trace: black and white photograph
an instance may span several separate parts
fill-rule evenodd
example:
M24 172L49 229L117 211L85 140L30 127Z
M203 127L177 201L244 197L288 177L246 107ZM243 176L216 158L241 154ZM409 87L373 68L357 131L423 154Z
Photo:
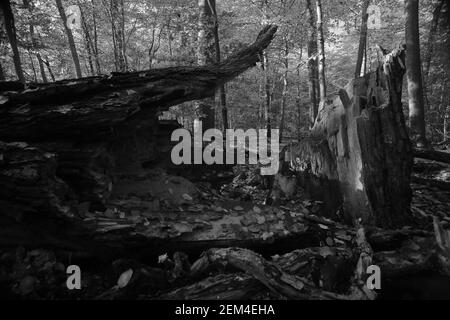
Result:
M168 307L162 313L178 319L242 316L252 320L264 316L281 317L284 302L300 307L303 300L373 301L424 300L450 300L450 0L0 0L0 301L142 301Z

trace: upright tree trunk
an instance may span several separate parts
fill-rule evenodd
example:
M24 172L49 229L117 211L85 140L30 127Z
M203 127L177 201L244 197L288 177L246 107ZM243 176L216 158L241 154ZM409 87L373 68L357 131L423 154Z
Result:
M318 54L318 69L319 79L320 99L321 104L326 100L326 89L325 66L325 52L324 43L323 26L323 22L322 5L321 0L316 0L317 18L317 32Z
M74 64L75 72L77 78L81 78L82 76L78 53L77 52L73 35L71 29L68 28L67 23L67 19L62 2L61 0L55 0L61 19L63 23L66 35L68 39L69 47L71 52L72 58Z
M97 75L101 75L101 69L99 57L98 48L98 39L97 28L96 9L94 1L92 0L91 2L92 10L93 30L93 51L96 67Z
M47 83L48 82L47 77L45 71L44 64L41 56L37 39L34 30L33 13L32 6L30 6L29 0L23 0L24 7L27 8L30 14L29 28L31 41L32 41L33 49L35 50L36 54L43 83Z
M198 7L199 11L198 24L199 29L198 34L198 46L197 55L198 65L203 66L203 65L214 64L216 59L216 50L214 33L215 31L214 12L215 4L215 0L198 0ZM215 127L214 96L212 96L201 101L196 101L195 104L196 116L198 120L202 121L202 129L205 130Z
M112 31L116 63L116 70L120 72L125 72L127 68L126 66L125 53L124 31L123 12L123 0L111 0L110 5L110 14Z
M366 49L367 35L368 28L367 23L368 19L368 15L367 11L370 4L370 0L365 0L363 4L362 11L362 18L360 32L360 36L358 52L356 67L355 72L355 78L356 78L360 77L363 60L365 56Z
M424 75L425 83L427 83L431 62L433 51L433 47L435 35L438 27L439 20L440 14L445 0L435 0L434 5L431 24L427 43L426 48L424 55Z
M282 93L281 105L280 116L279 135L280 143L282 142L284 127L285 116L287 99L288 89L288 75L289 59L288 61L289 47L288 40L286 37L285 41L284 60L284 71L282 77L283 86Z
M271 125L271 103L272 99L271 90L271 81L269 73L269 59L266 50L263 54L264 76L264 93L265 100L264 111L264 115L265 127L268 131L268 135L270 135Z
M28 50L28 55L30 62L31 68L32 66L33 76L34 82L37 83L37 75L33 60L33 58L31 54L30 50Z
M301 137L302 120L301 113L302 108L301 101L301 96L302 88L300 83L301 79L300 73L300 69L298 66L297 71L297 76L296 97L297 117L297 122L298 120L297 127L297 137L299 141Z
M88 62L89 68L91 75L95 75L95 73L93 61L93 54L95 50L92 41L89 30L89 28L85 19L85 17L84 12L80 3L79 2L80 12L81 16L80 17L82 25L83 32L85 43L85 47L87 52L88 58Z
M309 87L310 109L309 108L310 129L313 126L318 112L318 104L317 97L319 96L318 92L319 90L317 80L317 54L318 50L317 45L317 41L316 22L315 15L311 0L307 0L308 21L309 25L308 32L308 78Z
M50 64L47 59L44 60L43 58L43 61L46 66L51 78L54 83L55 81L56 80L54 75L51 69Z
M406 18L405 35L407 48L406 55L406 69L408 85L409 107L410 133L411 139L416 143L418 147L426 147L428 144L426 137L423 87L422 78L420 53L419 32L418 0L405 0L405 10Z
M0 13L0 57L4 57L4 52L5 46L4 48L5 43L4 41L5 37L4 32L5 27L4 26L4 20L2 15ZM1 61L3 60L1 58L0 60L0 81L4 80L6 79L2 65Z
M18 48L16 35L16 31L14 23L14 18L13 13L11 7L10 0L4 0L0 2L0 4L3 15L4 23L7 35L13 54L13 60L17 76L20 82L25 82L25 79L21 63L20 54Z
M224 84L220 86L218 91L219 97L219 102L222 118L223 130L228 129L228 115L226 101L226 97L225 86ZM220 43L219 36L219 31L218 18L217 11L215 6L216 5L212 6L214 21L214 37L215 47L216 59L216 63L219 63L221 59Z
M1 62L0 60L0 81L6 80L5 79L5 77L3 69Z

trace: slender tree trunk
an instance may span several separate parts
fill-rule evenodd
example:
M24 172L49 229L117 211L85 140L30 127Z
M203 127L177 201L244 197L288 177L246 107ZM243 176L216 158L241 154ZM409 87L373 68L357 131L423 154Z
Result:
M224 84L220 86L218 91L220 110L221 110L223 130L228 129L228 115L226 101L226 95L225 86ZM216 58L216 63L219 63L221 59L220 43L219 36L219 28L217 11L215 5L211 7L213 12L214 22L214 38Z
M0 3L0 7L2 11L6 32L13 54L13 60L17 76L20 82L25 82L25 79L21 63L20 54L18 48L16 35L16 31L14 23L14 18L13 13L11 7L10 0L2 0Z
M265 50L263 54L264 76L264 80L265 104L264 113L265 127L268 131L268 135L270 135L271 125L271 104L272 100L271 89L271 81L269 73L269 60L268 55L266 51Z
M24 7L29 11L30 15L29 28L30 36L32 43L34 51L35 50L42 79L43 82L46 83L48 82L44 66L40 52L38 42L34 31L33 12L32 6L30 5L29 0L23 0Z
M124 61L126 72L129 68L128 67L128 61L126 51L127 43L125 37L125 11L124 0L120 0L119 4L120 6L120 14L121 18L120 23L121 21L120 28L122 39L122 53Z
M43 61L46 66L51 78L54 83L55 81L55 77L51 69L50 64L47 59L43 59Z
M427 147L428 143L426 138L425 123L424 98L423 91L422 75L420 55L419 30L418 0L405 0L405 10L406 18L405 35L407 48L406 55L406 69L408 85L409 107L410 133L412 141L416 143L417 147Z
M316 0L317 18L317 32L318 54L318 69L319 79L320 101L322 104L325 102L327 93L326 92L325 64L325 50L324 46L323 23L322 5L321 0Z
M39 82L37 80L37 75L33 60L32 54L31 53L29 49L28 51L28 55L30 62L31 67L33 72L33 78L35 83Z
M111 22L113 37L113 42L115 45L115 54L117 67L117 71L121 72L125 72L127 70L125 56L125 51L124 32L123 28L124 24L123 19L123 0L111 0L110 5L110 10Z
M434 5L432 19L427 43L426 48L424 55L424 75L425 83L428 83L427 79L428 80L433 51L434 46L433 46L436 33L438 26L440 14L445 0L435 0Z
M67 23L67 19L62 2L61 0L55 0L61 19L63 23L66 35L68 39L69 47L71 52L72 58L74 64L75 72L77 78L81 78L82 76L81 68L79 60L79 57L77 52L73 35L71 29L68 28Z
M94 2L92 2L93 12L92 11L93 27L93 50L96 67L97 75L100 75L101 73L101 68L99 56L98 47L98 38L97 27L96 16L95 11Z
M202 66L203 65L214 64L216 59L216 53L215 36L214 38L215 27L214 16L215 0L199 0L198 3L199 14L198 23L198 46L197 55L198 65ZM214 96L201 101L197 101L194 103L196 112L197 119L202 121L202 129L205 130L215 127Z
M283 86L282 93L280 116L279 135L280 143L282 142L284 127L285 116L288 90L288 75L289 59L288 61L289 47L288 40L286 37L285 42L284 63L284 71L282 77Z
M259 129L263 128L264 110L264 97L263 82L261 81L259 81L258 100L258 129Z
M1 62L0 60L0 81L6 80L5 79L5 77L3 69Z
M2 59L5 55L5 45L4 38L5 40L4 29L5 31L4 20L3 16L1 13L3 12L0 12L0 58L0 81L2 81L6 79L6 77L1 63Z
M313 126L318 113L318 103L317 99L318 95L317 70L317 54L318 50L317 45L317 41L316 22L315 15L311 0L307 0L308 22L309 26L308 31L308 73L309 95L310 101L309 115L310 123L310 129Z
M89 29L89 28L85 19L84 11L83 10L81 5L78 1L78 5L80 9L80 14L81 14L80 18L81 20L85 45L88 57L88 62L89 68L91 75L95 75L96 74L94 69L93 56L93 52L95 51L90 34Z
M359 78L361 74L361 70L366 50L367 34L368 28L367 23L368 19L368 15L367 10L370 4L370 0L365 0L363 4L362 11L362 19L360 31L360 36L358 52L356 67L355 72L355 78Z
M297 86L296 104L297 110L297 136L298 140L300 140L302 124L302 120L301 113L302 109L301 100L301 95L302 89L300 83L300 71L298 67L297 70L297 79L298 77Z

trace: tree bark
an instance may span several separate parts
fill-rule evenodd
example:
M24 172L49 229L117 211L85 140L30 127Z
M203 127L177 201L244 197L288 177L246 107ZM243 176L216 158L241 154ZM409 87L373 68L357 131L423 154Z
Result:
M418 0L405 0L405 7L406 22L405 29L405 36L407 49L406 56L406 69L408 85L410 134L412 141L419 147L428 147L428 142L426 138L424 101L422 73L420 53L419 32Z
M113 41L115 45L115 53L117 69L116 71L120 72L124 72L127 70L126 61L126 49L124 39L123 2L123 0L112 0L110 3L110 9L111 23L113 35Z
M361 76L361 71L362 65L366 50L367 34L368 28L367 23L368 19L368 15L367 11L370 4L370 0L365 0L363 4L362 5L362 16L360 32L360 36L358 52L356 67L355 72L355 78L357 78Z
M79 57L77 52L75 43L72 32L68 27L67 24L67 19L62 2L61 0L55 0L65 31L68 41L69 45L75 70L75 73L77 78L81 78L82 76L81 68L79 60Z
M92 15L93 27L93 51L95 60L97 75L101 75L101 69L99 57L98 46L97 22L96 15L96 8L93 0L91 2Z
M284 69L282 77L283 86L282 93L280 116L279 134L280 144L282 141L283 134L284 128L285 116L287 100L288 90L288 74L289 62L288 58L289 50L289 46L287 38L285 40L284 61Z
M271 81L269 73L269 62L268 53L265 51L263 54L264 77L264 96L265 100L264 109L264 122L265 127L268 131L268 135L270 135L271 125L272 112L271 107L272 102L271 85Z
M320 103L323 105L326 99L327 94L326 91L325 62L325 53L323 27L323 20L322 5L321 0L316 0L317 20L317 32L318 54L318 76L320 96Z
M13 60L17 76L20 82L24 83L25 79L21 63L20 54L18 48L16 34L16 29L14 23L14 18L11 6L10 0L6 0L0 2L1 9L3 14L4 23L7 35L13 54Z
M90 35L89 28L86 21L83 9L80 3L78 1L78 5L80 8L80 19L82 24L82 28L85 42L85 47L87 52L88 58L88 62L89 68L91 75L95 75L96 73L94 69L93 56L95 57L95 49Z
M308 73L309 95L310 101L309 116L310 128L312 128L316 119L318 111L318 102L317 100L319 96L318 80L317 75L318 77L317 63L318 59L317 54L318 52L317 41L316 22L314 10L312 4L312 0L307 0L308 20L309 27L308 30Z
M219 100L219 104L221 112L222 118L222 125L224 131L229 128L228 119L228 114L226 102L226 96L225 85L221 85L218 92ZM212 7L214 19L214 35L215 47L216 59L216 63L220 63L221 59L220 43L219 38L219 28L217 11L215 5Z
M214 64L217 56L214 33L215 33L215 20L214 16L215 6L215 0L199 0L198 5L199 14L198 21L198 28L199 26L198 37L197 62L200 67L208 64ZM198 120L202 122L202 130L204 131L215 127L214 95L200 101L196 101L195 104L196 116Z

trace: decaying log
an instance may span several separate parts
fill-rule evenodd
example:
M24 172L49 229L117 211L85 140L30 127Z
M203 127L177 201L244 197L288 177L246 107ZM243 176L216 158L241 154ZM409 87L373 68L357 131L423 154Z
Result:
M32 216L38 216L43 213L59 217L72 217L75 204L75 196L67 184L56 175L57 165L56 159L54 154L48 153L24 143L8 143L0 142L0 179L1 183L0 194L0 206L2 214L13 218L18 221L22 220L24 214L28 214Z
M107 138L118 125L130 128L144 122L158 111L186 101L203 98L214 94L216 88L253 66L259 61L259 55L271 42L277 29L276 25L268 25L261 31L255 42L217 65L201 67L176 67L135 72L122 74L116 73L111 76L93 77L61 81L18 92L3 92L0 101L2 109L0 115L0 139L4 141L40 141L60 139L64 138L93 140L97 137Z
M157 113L173 105L186 101L211 96L220 85L255 65L262 51L270 44L277 29L275 25L268 25L260 32L255 42L216 65L200 67L176 67L135 72L66 80L45 84L29 84L24 87L16 83L0 83L0 141L7 142L25 141L41 158L35 172L41 179L40 184L53 192L40 191L38 185L34 188L19 184L14 188L0 192L0 200L9 204L10 215L17 216L30 211L42 212L46 214L68 210L67 215L77 215L77 207L62 201L63 195L70 192L79 203L103 211L112 191L118 174L142 169L144 165L159 160L159 151L164 150L159 144ZM2 162L0 169L0 185L11 170L15 170L16 179L27 181L27 177L20 178L14 162ZM57 183L65 185L58 192L53 186ZM56 172L47 174L51 167ZM54 154L47 158L41 155ZM165 140L170 143L170 135ZM29 152L22 157L30 156Z
M443 190L449 190L450 192L450 182L445 181L436 179L432 179L424 178L417 176L413 175L411 178L412 182L437 188Z
M441 151L434 150L422 149L414 148L413 153L415 158L419 158L424 159L436 161L444 163L450 164L450 153Z
M290 147L288 159L292 167L306 184L306 189L335 188L334 202L339 204L334 209L335 213L342 204L346 221L352 223L355 219L362 218L365 225L375 225L390 228L402 226L410 221L410 203L411 199L410 176L412 168L412 151L406 128L401 104L402 82L404 71L404 49L400 48L383 57L383 61L377 70L353 81L333 99L329 100L322 106L310 137Z
M196 283L170 291L165 293L149 297L153 299L172 300L247 300L253 298L258 295L267 290L259 281L249 275L242 273L235 273L231 274L220 274L206 278Z
M247 273L254 277L275 294L283 296L290 299L345 299L345 297L334 293L316 289L314 285L310 284L307 280L297 276L285 273L277 264L266 260L261 256L249 250L238 248L226 248L224 249L211 249L204 253L201 258L193 264L191 270L193 275L202 274L213 264L234 268Z

